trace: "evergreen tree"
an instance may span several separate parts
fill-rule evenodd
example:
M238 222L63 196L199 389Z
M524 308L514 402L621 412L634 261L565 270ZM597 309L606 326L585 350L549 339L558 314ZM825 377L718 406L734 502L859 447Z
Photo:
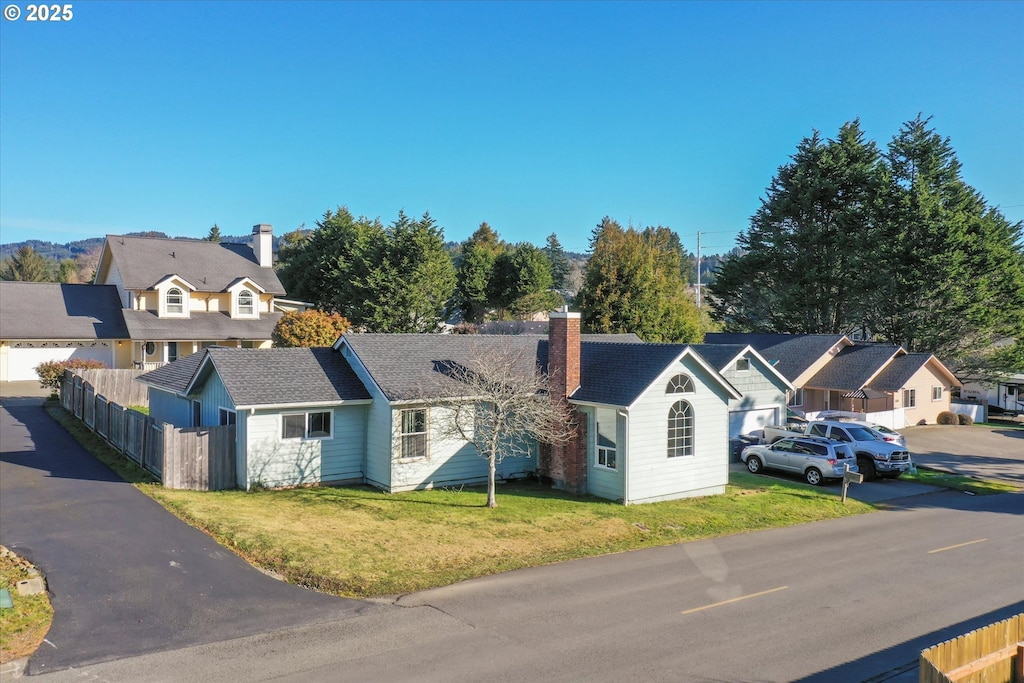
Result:
M7 280L31 282L50 282L55 280L52 270L52 262L36 252L32 247L27 245L21 247L0 265L0 279Z
M714 308L713 315L730 331L806 333L844 333L864 320L864 290L872 280L867 276L873 256L873 212L881 185L880 157L874 142L865 142L858 120L844 125L835 140L822 141L817 131L800 142L791 162L779 169L747 231L737 239L745 254L725 261L709 287Z
M487 223L483 222L473 234L462 246L462 257L459 264L457 276L457 289L460 309L465 321L478 324L482 322L487 312L495 306L490 296L490 282L494 272L495 261L505 248L498 235Z
M641 232L631 228L625 230L611 218L605 217L593 232L590 245L592 254L585 268L583 284L575 300L582 313L582 322L587 331L603 333L631 332L650 342L699 342L702 338L700 318L693 300L687 292L682 272L682 255L677 234L666 227L648 228Z
M566 287L571 265L555 233L553 233L546 238L546 245L543 250L550 262L552 278L552 286L557 290L564 290Z
M222 240L221 233L218 225L215 223L210 229L208 234L205 240L211 242L220 243Z
M544 252L535 246L525 242L516 245L513 249L499 254L495 262L489 289L491 301L498 307L513 317L521 319L537 312L551 310L559 304L560 297L551 291L552 281L551 264Z

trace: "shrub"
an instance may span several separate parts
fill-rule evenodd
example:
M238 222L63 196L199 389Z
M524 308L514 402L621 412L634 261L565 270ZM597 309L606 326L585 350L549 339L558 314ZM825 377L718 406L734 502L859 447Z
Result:
M940 425L959 425L959 420L957 414L949 411L943 411L938 414L936 422Z
M345 334L350 328L350 322L338 313L328 314L315 308L300 312L294 311L285 313L278 322L272 332L272 342L274 347L328 347L333 345L341 335Z
M973 419L970 415L964 414L957 414L958 421L959 425L973 425Z
M41 387L50 389L56 392L60 389L65 369L102 369L107 368L106 364L96 360L71 359L64 361L50 361L39 364L34 369L38 375Z

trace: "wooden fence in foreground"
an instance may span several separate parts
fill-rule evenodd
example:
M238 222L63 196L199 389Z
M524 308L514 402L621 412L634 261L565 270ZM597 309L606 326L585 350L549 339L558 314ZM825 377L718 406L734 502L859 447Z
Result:
M196 490L219 490L235 488L235 425L188 428L178 428L166 423L160 423L142 412L125 407L102 394L78 371L67 370L63 380L61 394L61 405L116 449L161 479L162 484L169 488ZM135 378L113 377L106 385L115 391ZM133 400L132 390L125 389L120 396ZM93 370L88 372L133 372L117 370ZM130 405L148 405L148 395L146 401Z
M970 632L922 651L920 658L919 683L1024 683L1024 613Z

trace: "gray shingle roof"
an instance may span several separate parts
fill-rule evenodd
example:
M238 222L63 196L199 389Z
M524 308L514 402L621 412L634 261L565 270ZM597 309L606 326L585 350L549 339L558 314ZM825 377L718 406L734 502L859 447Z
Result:
M875 378L871 382L867 387L878 391L894 392L903 388L913 375L925 365L932 356L926 353L907 353L907 354L894 358L890 364Z
M860 344L853 346L845 347L820 370L804 384L808 387L842 390L854 390L863 388L870 378L880 371L897 354L902 352L901 347L891 345Z
M125 287L134 290L149 290L158 282L170 275L179 275L200 291L223 292L238 278L249 277L267 293L284 295L284 288L273 269L260 267L251 247L247 245L220 243L196 240L151 238L108 235L106 244L116 264Z
M116 339L127 339L128 335L116 287L104 285L14 282L0 282L0 335L6 339L67 339L71 340Z
M581 352L581 387L571 396L573 400L619 406L629 406L641 395L662 372L686 350L687 344L623 344L595 342L583 342Z
M241 349L212 347L141 376L143 382L178 393L184 392L199 369L199 383L208 371L216 370L235 406L292 405L326 403L369 399L370 395L341 354L330 348L293 348ZM208 358L211 362L204 366L202 362Z
M719 371L725 370L727 365L741 353L748 346L745 344L705 344L690 345L713 367Z
M780 372L791 383L846 336L837 334L799 334L710 333L705 336L705 344L749 344Z
M209 341L240 340L269 340L274 327L283 314L282 312L261 313L259 319L233 319L227 312L192 312L189 318L160 318L155 312L147 311L123 310L123 316L130 339L142 341L165 341L186 340Z

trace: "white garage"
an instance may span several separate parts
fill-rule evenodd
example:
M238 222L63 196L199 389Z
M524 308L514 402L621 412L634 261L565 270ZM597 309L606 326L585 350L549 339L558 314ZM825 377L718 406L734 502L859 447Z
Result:
M769 408L757 408L729 412L729 438L734 438L742 434L748 434L753 431L761 429L766 425L780 424L779 408L773 407Z
M100 361L108 367L114 367L113 341L57 341L14 341L9 344L7 363L8 368L7 381L22 381L39 379L34 368L41 363L49 361L61 361L73 359Z

